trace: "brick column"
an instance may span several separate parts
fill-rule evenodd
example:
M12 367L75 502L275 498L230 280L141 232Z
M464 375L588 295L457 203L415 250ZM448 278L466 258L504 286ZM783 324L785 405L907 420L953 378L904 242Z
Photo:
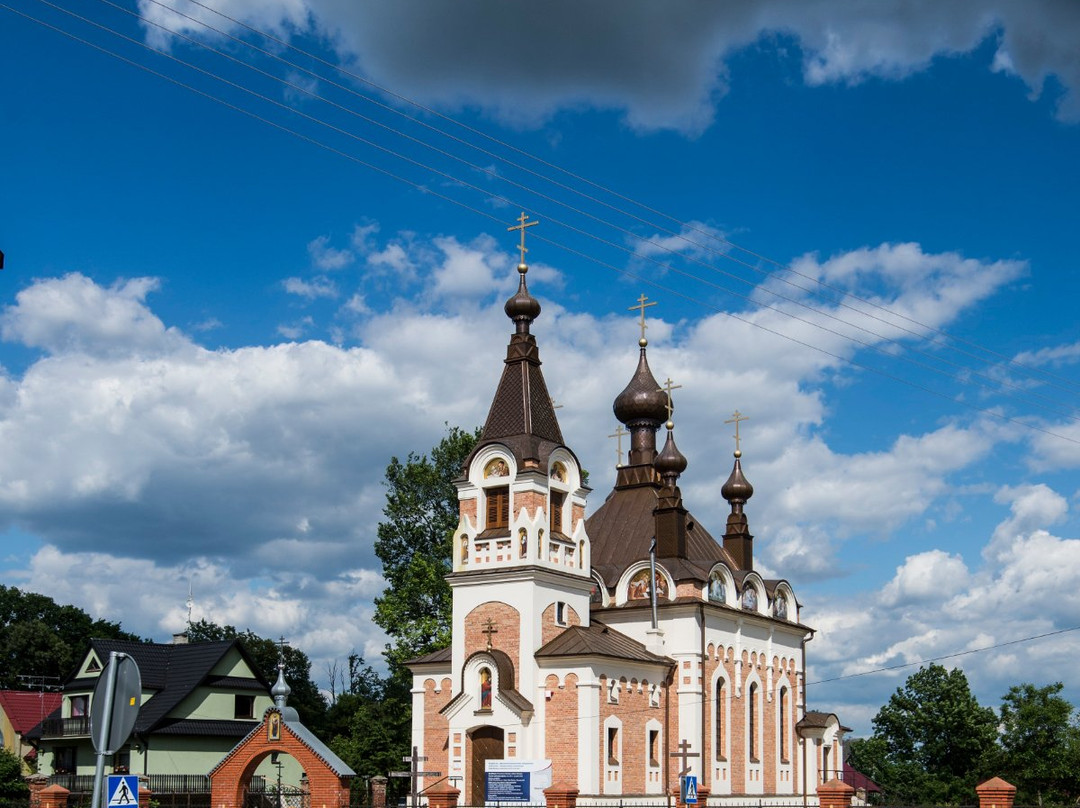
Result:
M41 774L35 774L24 778L29 790L29 804L30 808L40 808L40 793L48 786L48 776Z
M140 776L138 780L139 798L138 796L139 808L150 808L150 805L152 793L149 787L149 778L145 776Z
M371 778L371 804L372 808L386 808L386 795L388 778L381 776L375 776Z
M975 790L979 801L980 808L1012 808L1016 791L1016 787L999 777L995 777L977 786Z
M52 785L44 788L39 793L40 804L41 808L66 808L70 791L58 785Z
M548 808L576 808L576 800L580 791L574 786L565 782L559 782L544 790L545 797Z
M817 791L819 799L820 808L850 808L855 789L850 785L834 778L818 786Z
M456 808L460 793L459 789L453 787L447 784L443 784L424 791L424 795L427 797L429 808Z

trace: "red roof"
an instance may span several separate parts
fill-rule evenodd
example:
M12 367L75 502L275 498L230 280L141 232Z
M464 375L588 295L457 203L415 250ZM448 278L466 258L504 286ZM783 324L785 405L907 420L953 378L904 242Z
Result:
M28 732L61 705L62 694L53 692L45 692L0 690L0 707L10 720L15 731L20 734Z

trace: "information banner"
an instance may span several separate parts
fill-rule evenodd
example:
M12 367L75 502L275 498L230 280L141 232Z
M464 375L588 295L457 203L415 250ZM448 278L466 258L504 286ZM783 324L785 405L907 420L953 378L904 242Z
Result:
M490 760L485 762L485 803L516 802L538 804L545 803L544 790L552 785L552 765L550 760L533 761L521 760Z

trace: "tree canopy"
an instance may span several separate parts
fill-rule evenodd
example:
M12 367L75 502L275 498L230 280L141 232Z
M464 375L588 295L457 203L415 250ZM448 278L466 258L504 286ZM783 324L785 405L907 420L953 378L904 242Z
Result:
M480 430L466 431L458 427L448 427L447 434L431 451L430 456L410 452L404 463L394 456L385 470L387 492L384 519L378 526L375 551L383 566L383 576L387 584L382 596L376 599L375 621L393 639L386 652L392 671L398 671L408 659L449 644L452 601L450 588L444 577L451 571L452 535L459 520L457 493L453 481L461 475L464 463L479 438Z
M1080 732L1072 705L1060 695L1064 685L1059 682L1041 688L1029 683L1012 686L1002 699L1001 714L1001 776L1017 787L1016 803L1044 805L1044 801L1061 804L1074 804L1080 796Z

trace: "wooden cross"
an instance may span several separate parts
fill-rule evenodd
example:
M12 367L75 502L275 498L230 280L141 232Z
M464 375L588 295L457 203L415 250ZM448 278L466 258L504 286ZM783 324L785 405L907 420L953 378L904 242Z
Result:
M736 410L733 415L732 419L724 420L726 424L731 423L735 423L735 432L736 452L741 452L740 444L739 423L744 420L748 420L748 416L745 416Z
M420 771L419 764L428 759L418 754L418 748L413 746L411 755L402 757L403 762L411 763L409 771L393 771L389 773L390 777L399 778L409 778L411 782L411 805L415 808L419 806L419 800L418 779L422 777L441 777L441 771Z
M628 310L640 310L640 317L641 339L645 340L645 334L647 327L645 319L645 309L649 307L657 305L656 301L645 303L649 299L643 294L641 294L638 300L638 305L630 307Z
M663 387L658 389L659 392L665 392L667 397L667 402L666 407L668 414L668 421L671 421L673 410L673 406L671 392L675 389L681 389L683 385L675 385L669 377L666 381Z
M681 751L671 753L670 756L674 758L681 758L683 768L678 775L682 777L690 773L691 769L688 762L688 758L701 756L696 752L690 752L691 744L684 739L679 744L677 748Z
M525 245L525 229L539 224L539 220L527 221L527 216L523 210L518 220L519 224L507 228L508 231L520 230L520 242L519 246L520 254L520 264L525 264L525 255L528 250Z
M621 443L622 437L631 434L631 433L623 429L620 423L615 432L607 437L617 439L617 461L616 468L622 467L622 454Z
M487 650L492 651L492 635L499 632L495 626L493 620L489 617L481 633L487 635Z

